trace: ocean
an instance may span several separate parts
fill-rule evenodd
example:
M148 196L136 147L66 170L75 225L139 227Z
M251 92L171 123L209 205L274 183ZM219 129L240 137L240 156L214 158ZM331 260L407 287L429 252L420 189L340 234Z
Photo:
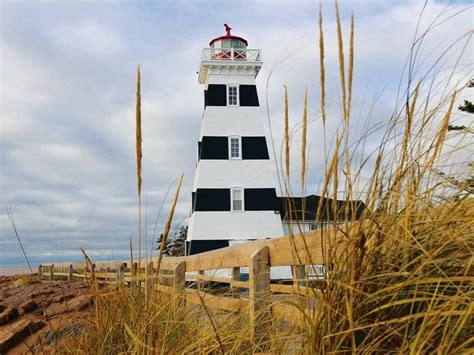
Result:
M0 276L6 276L24 274L29 274L31 273L29 268L27 267L29 266L20 266L4 265L0 265ZM37 272L37 266L32 266L33 272Z

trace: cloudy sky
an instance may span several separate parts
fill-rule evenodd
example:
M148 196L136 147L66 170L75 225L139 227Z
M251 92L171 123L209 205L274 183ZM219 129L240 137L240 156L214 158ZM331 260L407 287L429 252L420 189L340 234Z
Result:
M33 263L80 259L79 247L83 247L97 260L125 258L128 254L129 237L136 232L136 199L134 133L135 71L138 63L142 65L143 166L143 199L146 204L146 236L150 241L159 208L170 185L183 172L185 179L175 218L175 224L186 224L190 209L191 190L203 102L203 93L197 79L201 49L213 38L224 33L223 22L231 25L234 33L248 39L250 48L262 48L264 65L257 80L264 122L267 127L265 109L266 95L277 147L281 141L283 84L289 87L291 124L296 125L300 121L304 87L308 87L310 118L314 120L309 129L310 161L308 193L318 193L322 162L321 125L318 116L319 79L317 39L317 10L320 2L306 1L4 1L0 2L0 59L1 81L0 106L0 264L21 264L23 260L6 213L6 206L12 206L16 223L27 253ZM342 1L341 8L346 39L350 15L354 14L356 22L356 70L354 88L354 131L362 131L369 125L386 121L394 110L401 76L424 1L374 1ZM438 18L439 25L427 37L423 57L435 59L443 48L473 29L473 11L462 2L431 1L426 7L421 23L423 29ZM332 1L323 1L327 47L328 102L336 114L339 100L334 7ZM472 42L461 61L465 68L472 63ZM165 201L158 227L160 231L170 203L171 193ZM376 147L378 142L375 136L367 141L368 147ZM336 118L328 125L333 135L338 124ZM460 12L453 20L440 21Z

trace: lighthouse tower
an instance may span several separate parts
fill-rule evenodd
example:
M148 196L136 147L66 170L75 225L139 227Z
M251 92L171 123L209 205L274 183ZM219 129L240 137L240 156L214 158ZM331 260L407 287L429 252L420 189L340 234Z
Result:
M270 158L269 149L263 125L255 81L262 65L260 49L247 49L248 40L231 34L231 28L225 24L226 34L212 40L202 53L198 81L204 85L204 111L202 116L200 137L198 143L198 157L192 191L192 213L190 218L186 249L188 255L195 254L252 240L284 235L280 216L273 174L274 166Z

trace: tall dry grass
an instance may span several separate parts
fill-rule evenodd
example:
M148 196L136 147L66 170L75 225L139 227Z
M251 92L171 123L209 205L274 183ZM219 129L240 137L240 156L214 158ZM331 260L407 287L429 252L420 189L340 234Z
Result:
M337 191L344 190L344 198L351 200L358 196L354 187L359 185L363 169L371 169L369 181L365 184L365 209L358 223L350 207L345 210L345 223L332 226L343 232L344 238L336 240L328 238L325 228L318 232L324 245L326 270L324 287L317 288L308 280L311 295L316 301L308 314L300 302L292 302L295 312L305 314L295 327L272 321L265 348L272 353L296 352L308 354L329 353L395 353L404 354L427 353L471 353L474 349L474 328L472 320L474 312L474 271L473 267L474 233L474 199L466 190L435 173L438 164L447 167L453 155L465 148L462 137L454 148L447 145L449 123L452 119L455 100L463 89L462 84L448 86L446 77L438 84L422 74L410 78L406 93L406 98L388 119L387 127L379 148L370 154L373 164L370 168L367 159L359 162L349 130L355 57L354 38L356 29L351 19L348 59L344 56L343 31L336 2L337 36L340 80L342 97L342 130L335 133L335 143L325 151L325 168L321 195L330 198L341 198ZM142 295L125 288L113 292L96 294L97 312L84 337L68 339L68 347L88 353L253 353L263 347L253 343L247 313L235 314L215 311L208 308L204 299L203 307L183 308L179 300L182 294L167 296L156 292L145 302ZM321 114L324 132L329 117L326 105L323 16L319 14ZM284 182L289 185L290 169L289 151L288 94L285 86ZM415 66L416 53L421 50L422 40L415 38L411 53L410 66ZM303 144L301 181L305 184L306 148ZM336 204L318 207L319 218L329 209L338 212ZM444 88L440 93L432 91L440 87ZM367 140L365 135L358 143Z
M138 205L138 249L138 264L140 269L142 259L141 256L141 250L142 244L141 240L142 236L141 229L141 200L142 178L142 142L141 119L141 81L140 66L137 66L136 96L136 132L135 136L136 140L136 165L137 183Z

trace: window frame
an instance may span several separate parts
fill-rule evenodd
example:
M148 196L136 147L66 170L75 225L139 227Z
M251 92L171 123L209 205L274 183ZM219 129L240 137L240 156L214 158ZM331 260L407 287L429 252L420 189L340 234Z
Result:
M240 106L239 87L239 85L237 84L227 84L226 87L226 102L227 106L235 107ZM236 104L230 104L229 100L230 96L229 91L230 93L230 88L234 88L235 87L236 89Z
M228 139L228 150L229 154L228 156L229 160L242 160L242 137L240 136L229 136ZM232 139L237 139L238 141L239 148L238 157L232 157Z
M245 211L245 201L244 188L240 187L234 187L230 189L230 194L231 212L238 213L246 212ZM234 198L233 200L234 191L240 191L241 195L241 210L235 210L234 207Z

